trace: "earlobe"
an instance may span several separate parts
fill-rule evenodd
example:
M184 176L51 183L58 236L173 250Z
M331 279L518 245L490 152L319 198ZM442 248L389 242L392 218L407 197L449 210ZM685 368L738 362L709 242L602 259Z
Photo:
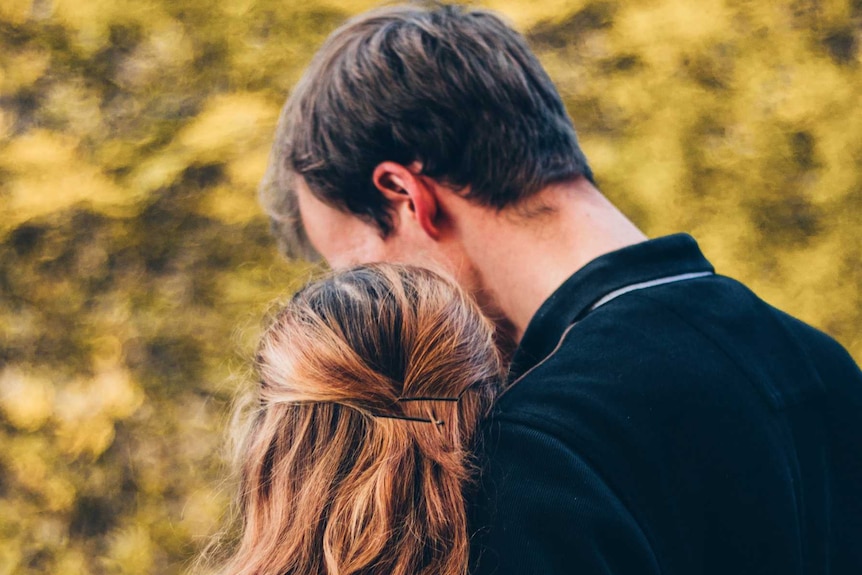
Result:
M375 168L372 176L374 185L388 201L391 207L399 213L399 217L413 220L422 230L425 234L435 240L439 239L440 230L436 220L438 212L435 190L423 178L406 167L394 162L383 162Z

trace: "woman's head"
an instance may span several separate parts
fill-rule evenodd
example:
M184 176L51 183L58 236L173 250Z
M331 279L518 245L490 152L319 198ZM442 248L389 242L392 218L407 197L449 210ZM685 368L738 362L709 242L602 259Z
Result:
M493 328L470 299L455 284L423 269L394 265L374 265L350 269L306 286L283 308L262 337L255 363L259 377L258 398L240 452L242 539L226 570L233 573L275 574L453 574L466 572L468 539L463 489L471 474L470 452L479 423L491 404L501 379L501 364L493 343Z

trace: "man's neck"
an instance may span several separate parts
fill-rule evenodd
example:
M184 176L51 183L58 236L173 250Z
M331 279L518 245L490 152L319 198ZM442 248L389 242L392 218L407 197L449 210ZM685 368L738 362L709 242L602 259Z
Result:
M482 208L468 211L459 226L460 240L482 287L486 292L481 299L489 301L509 322L514 340L519 342L530 321L544 301L570 276L595 258L618 249L644 241L648 238L597 190L583 178L576 181L551 186L540 192L523 209L511 208L496 212Z

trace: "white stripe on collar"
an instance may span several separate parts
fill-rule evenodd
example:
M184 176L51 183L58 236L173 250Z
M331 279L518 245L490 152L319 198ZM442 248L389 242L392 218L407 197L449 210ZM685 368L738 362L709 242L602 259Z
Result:
M600 299L590 307L590 312L624 294L647 288L676 282L714 275L713 271L705 271L703 272L695 272L666 277L625 286L609 293Z

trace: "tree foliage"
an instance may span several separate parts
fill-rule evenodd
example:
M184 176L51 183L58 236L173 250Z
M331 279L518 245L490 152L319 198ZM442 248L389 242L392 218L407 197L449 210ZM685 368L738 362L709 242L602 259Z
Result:
M268 302L309 276L308 266L278 259L254 190L264 168L279 107L319 43L340 21L372 2L241 0L217 3L198 0L3 0L0 14L0 299L0 573L180 573L216 526L227 505L220 454L228 404L239 383ZM495 0L484 4L502 11L526 33L560 87L603 190L652 235L690 230L722 273L744 280L767 300L833 334L862 360L862 234L862 132L860 55L862 5L858 1L788 0L773 2L657 0L576 2Z

